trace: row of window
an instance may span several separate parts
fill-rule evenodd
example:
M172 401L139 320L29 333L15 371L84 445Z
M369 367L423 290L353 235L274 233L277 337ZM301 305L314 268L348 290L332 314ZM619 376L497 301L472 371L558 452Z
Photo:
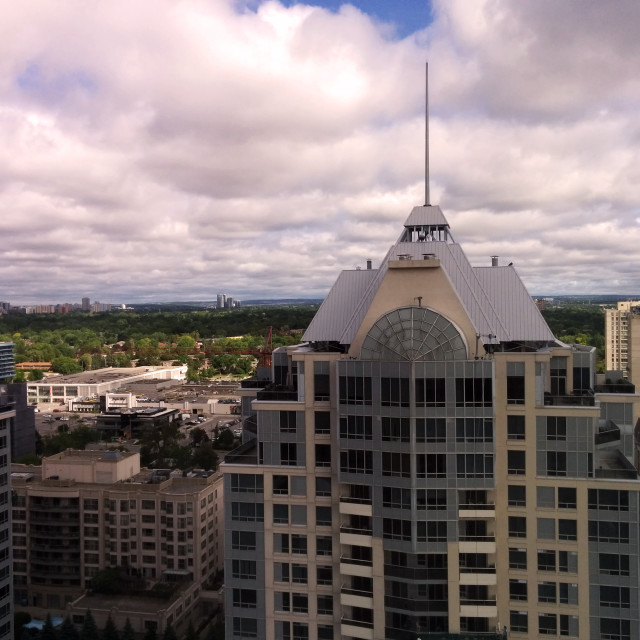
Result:
M537 518L537 539L556 540L556 525L557 527L557 539L563 541L577 541L577 520L563 519L541 518ZM525 538L527 535L527 520L525 516L508 516L508 535L512 538Z
M443 453L425 454L415 454L392 452L381 452L382 476L411 478L412 457L415 462L415 478L447 478L450 474L447 463L451 456ZM493 454L457 454L455 458L456 462L456 469L455 473L458 478L493 478L494 474ZM340 471L344 473L363 474L373 474L373 451L351 449L340 452Z
M448 397L446 378L416 378L415 383L415 407L445 407L448 401L454 402L456 407L491 407L493 390L492 378L455 378L453 399ZM372 378L368 376L339 376L339 400L341 404L362 405L373 405L373 397ZM380 381L380 402L382 406L399 407L410 407L410 402L409 378L388 378L382 377Z
M544 635L557 635L564 636L579 637L578 616L563 614L558 615L554 613L540 613L538 616L538 633ZM512 611L510 613L510 629L512 632L525 633L529 633L529 625L528 612L524 611Z

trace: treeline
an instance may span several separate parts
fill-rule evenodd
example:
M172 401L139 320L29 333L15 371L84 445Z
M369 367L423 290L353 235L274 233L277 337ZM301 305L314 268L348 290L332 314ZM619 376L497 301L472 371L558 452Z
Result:
M219 374L249 374L258 361L271 327L273 348L297 342L317 310L317 305L282 307L259 307L225 311L161 312L142 314L130 312L91 315L80 313L58 315L0 316L0 340L15 342L14 353L16 362L52 362L52 371L65 374L111 366L118 367L157 365L166 361L189 365L188 380L203 380ZM19 372L15 381L42 378L42 372L35 370L27 373Z
M575 343L593 346L597 348L597 371L605 373L605 315L603 307L588 305L568 305L545 309L542 314L554 335L560 340L567 343Z

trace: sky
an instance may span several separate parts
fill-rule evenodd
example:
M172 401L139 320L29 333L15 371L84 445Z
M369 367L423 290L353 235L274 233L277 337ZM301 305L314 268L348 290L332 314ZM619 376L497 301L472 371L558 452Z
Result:
M424 143L425 61L429 63L431 204L439 204L473 265L489 265L491 254L513 263L532 294L640 293L640 4L637 0L562 2L552 0L436 0L430 2L362 0L349 5L330 0L317 4L252 0L32 0L4 5L0 36L0 299L18 303L79 302L83 296L109 303L213 299L218 292L238 298L323 298L341 270L379 264L413 207L424 203Z

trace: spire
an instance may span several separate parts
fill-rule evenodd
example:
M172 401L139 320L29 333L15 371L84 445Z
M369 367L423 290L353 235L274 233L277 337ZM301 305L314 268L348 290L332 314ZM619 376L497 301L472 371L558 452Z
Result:
M425 73L425 206L430 206L429 172L429 103L428 80L428 62L426 62Z

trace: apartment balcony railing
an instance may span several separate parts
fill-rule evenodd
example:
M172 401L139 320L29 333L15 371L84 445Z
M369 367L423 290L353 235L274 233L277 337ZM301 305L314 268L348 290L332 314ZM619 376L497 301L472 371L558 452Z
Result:
M345 533L370 536L372 535L372 529L368 528L362 528L350 527L343 524L340 528L340 533Z
M496 597L488 599L483 599L461 598L460 601L460 605L479 606L496 606Z
M595 397L592 395L574 394L570 395L552 395L545 391L544 398L544 406L595 406Z
M459 566L460 573L491 574L495 574L496 570L495 566L481 567Z
M597 393L606 393L629 394L635 394L635 385L631 383L623 382L618 382L616 383L611 383L605 384L595 385L594 390Z
M366 621L360 620L356 620L345 617L341 618L341 623L345 625L350 625L364 628L373 629L373 622Z
M348 496L340 497L340 502L345 503L357 504L361 504L372 505L372 499L359 498L355 498Z
M371 567L373 564L372 560L353 558L345 556L340 556L340 562L342 563L355 565L360 566L364 566Z
M269 384L269 380L260 380L253 378L249 378L251 379L246 379L241 381L240 387L247 389L261 389Z
M276 402L297 401L298 399L298 392L290 387L271 385L269 387L257 392L256 399L259 401L272 401Z
M595 434L594 441L596 445L606 444L618 441L620 441L621 435L620 428L614 425L612 426L608 426L598 430L599 431Z
M462 533L459 536L459 541L470 542L495 542L495 535L482 535Z
M484 503L482 504L459 504L459 510L495 510L495 503Z
M344 585L341 589L341 593L344 594L352 595L370 598L373 596L373 592L368 590L362 590L350 588Z

